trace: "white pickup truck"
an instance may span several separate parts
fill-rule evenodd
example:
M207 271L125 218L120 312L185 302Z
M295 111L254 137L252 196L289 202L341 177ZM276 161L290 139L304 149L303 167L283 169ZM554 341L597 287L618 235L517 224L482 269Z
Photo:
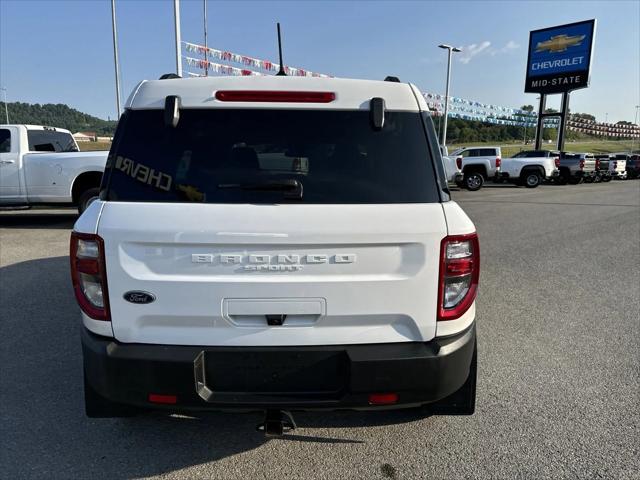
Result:
M80 152L74 138L68 130L58 128L28 125L0 125L0 206L31 206L37 204L76 204L81 214L98 195L100 183L105 167L108 151Z
M501 147L483 146L481 147L467 147L458 149L447 157L454 160L463 174L462 181L457 182L459 187L464 188L470 191L478 191L484 184L485 180L491 179L500 171L501 165Z
M506 181L530 188L535 188L541 184L544 180L550 180L559 176L560 156L558 152L546 151L522 151L511 157L502 159L500 171L496 173L494 181L499 183Z

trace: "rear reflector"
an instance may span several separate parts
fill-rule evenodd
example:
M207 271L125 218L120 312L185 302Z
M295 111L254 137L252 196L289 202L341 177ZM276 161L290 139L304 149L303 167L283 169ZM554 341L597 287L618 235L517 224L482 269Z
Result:
M156 394L150 393L148 397L149 402L153 403L164 404L177 404L177 396L173 395L168 395Z
M294 103L329 103L335 100L336 96L334 92L290 91L246 91L223 90L215 92L215 98L220 101L231 102L271 102Z
M369 395L369 404L376 405L386 405L393 404L397 403L398 399L398 393L376 393Z

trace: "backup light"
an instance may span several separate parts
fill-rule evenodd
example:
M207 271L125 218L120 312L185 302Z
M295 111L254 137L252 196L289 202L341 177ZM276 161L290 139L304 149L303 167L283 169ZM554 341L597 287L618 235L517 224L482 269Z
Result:
M215 93L215 98L220 101L231 102L271 102L294 103L329 103L335 100L336 96L335 92L293 91L253 91L231 90L220 90Z
M476 233L466 235L446 236L441 243L438 302L438 321L453 320L459 318L469 309L476 297L479 278L479 265L480 261L478 237Z

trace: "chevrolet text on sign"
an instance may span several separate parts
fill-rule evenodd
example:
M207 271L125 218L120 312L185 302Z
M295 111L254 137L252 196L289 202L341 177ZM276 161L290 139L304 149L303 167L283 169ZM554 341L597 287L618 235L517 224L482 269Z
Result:
M595 19L581 22L532 31L530 33L525 92L542 93L560 93L588 87L593 41L595 33Z

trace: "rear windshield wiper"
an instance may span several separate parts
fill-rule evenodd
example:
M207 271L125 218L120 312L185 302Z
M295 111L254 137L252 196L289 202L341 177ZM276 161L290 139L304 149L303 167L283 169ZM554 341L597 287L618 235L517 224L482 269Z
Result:
M249 191L257 191L274 192L279 191L284 192L284 196L287 198L303 198L303 186L301 182L296 179L287 179L283 180L267 181L256 183L246 183L248 184L239 183L219 184L218 189L237 189Z

